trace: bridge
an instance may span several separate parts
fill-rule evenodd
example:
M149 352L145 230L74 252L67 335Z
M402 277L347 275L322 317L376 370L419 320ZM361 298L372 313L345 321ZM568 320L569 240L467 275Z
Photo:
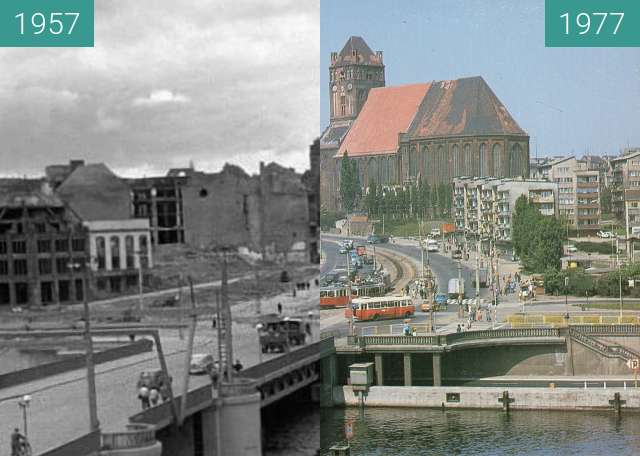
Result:
M320 360L333 352L333 340L321 340L241 371L231 384L222 384L219 391L208 381L203 386L201 381L187 393L185 420L180 428L175 422L172 407L180 410L183 396L174 396L174 403L166 402L130 416L127 429L117 432L89 433L60 447L45 453L46 456L100 454L115 456L122 454L144 456L173 455L260 455L262 427L260 410L309 387L320 380Z
M375 383L379 386L440 386L444 383L455 381L465 383L484 377L495 377L507 375L573 376L578 375L627 375L631 372L627 365L628 360L640 359L640 325L619 324L615 325L575 325L553 328L509 328L484 330L447 334L429 334L412 336L398 335L354 335L335 341L335 354L328 357L323 364L323 400L331 401L332 388L336 385L345 385L348 381L348 365L357 362L373 362L375 366Z

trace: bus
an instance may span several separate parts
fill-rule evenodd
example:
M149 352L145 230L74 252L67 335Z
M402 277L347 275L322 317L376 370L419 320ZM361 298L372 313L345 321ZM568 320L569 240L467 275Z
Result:
M348 318L354 317L358 321L385 319L408 318L414 315L415 311L415 307L411 297L407 296L384 296L382 297L370 297L354 298L352 301L352 308L345 309L345 317Z

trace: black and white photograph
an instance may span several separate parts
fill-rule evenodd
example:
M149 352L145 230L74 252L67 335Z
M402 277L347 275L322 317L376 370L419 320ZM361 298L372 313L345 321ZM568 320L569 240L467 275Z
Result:
M320 0L195 0L190 2L95 0L93 47L0 47L0 388L0 454L60 456L258 456L317 455L320 447L319 411L320 341L319 318L319 166ZM39 26L37 12L30 25Z

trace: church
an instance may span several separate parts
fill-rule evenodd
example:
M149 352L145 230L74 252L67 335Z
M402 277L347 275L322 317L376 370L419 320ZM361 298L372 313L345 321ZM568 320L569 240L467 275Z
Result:
M425 180L430 184L451 183L454 178L462 176L485 177L527 177L529 173L529 136L516 122L482 77L478 76L444 81L435 81L387 87L385 83L385 70L382 51L373 52L361 37L351 36L341 51L332 53L329 70L330 124L321 135L321 192L323 209L339 210L339 186L340 162L345 153L357 162L360 182L364 190L372 184L388 186L406 186Z

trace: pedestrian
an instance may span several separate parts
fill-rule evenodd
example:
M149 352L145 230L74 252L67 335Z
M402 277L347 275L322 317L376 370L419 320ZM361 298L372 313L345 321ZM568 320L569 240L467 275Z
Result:
M216 329L217 325L217 318L214 316L212 319L212 328L215 329Z
M408 323L405 323L403 327L403 333L406 337L407 336L410 334L410 328Z
M310 282L307 281L306 284L306 289L307 291L310 290Z
M138 393L138 397L141 401L142 409L145 410L149 408L150 406L149 394L149 390L147 387L143 386L141 388L140 386Z
M316 287L320 286L319 285L319 279L316 278L314 281Z
M11 435L11 445L12 451L11 456L19 456L23 453L23 449L26 445L26 437L20 433L18 428L15 428L13 433Z
M311 336L311 327L310 323L307 322L305 325L305 331L307 335Z
M281 315L282 313L282 305L279 301L277 304L277 306L278 314ZM295 295L295 290L294 292L294 297Z
M462 331L461 325L459 324L457 324L457 327L456 332L459 333Z
M292 297L294 297L295 299L296 295L296 290L294 287L292 290Z
M160 394L159 393L158 389L154 388L151 388L149 392L149 400L151 405L156 406L158 403Z
M418 328L414 327L412 329L412 336L415 336L413 337L417 336L417 329Z

